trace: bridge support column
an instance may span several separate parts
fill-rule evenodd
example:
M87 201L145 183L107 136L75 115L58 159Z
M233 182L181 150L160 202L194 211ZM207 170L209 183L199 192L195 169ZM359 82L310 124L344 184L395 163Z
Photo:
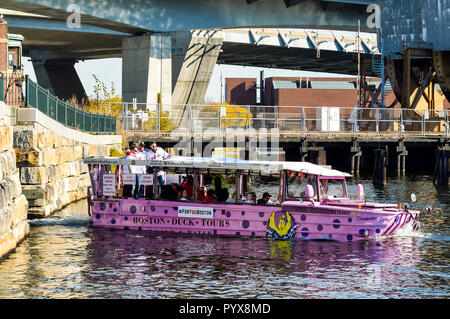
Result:
M374 152L374 159L375 157L373 176L373 183L376 185L385 185L386 183L387 174L388 156L388 152L387 147L384 149L375 149Z
M351 165L351 174L356 176L359 175L360 169L360 163L362 155L361 147L360 146L357 140L354 140L350 150L351 158L350 157Z
M194 105L199 104L203 104L206 92L222 46L223 38L223 32L216 30L196 30L194 31L181 31L172 33L172 85L173 89L172 100L174 106L177 110L176 116L180 116L180 120L185 119L187 113L184 105L189 104ZM200 110L192 110L195 112Z
M403 140L401 140L396 148L397 154L397 172L399 176L401 175L405 175L406 169L406 156L408 155L408 151L407 151L405 146Z
M31 58L38 84L43 87L48 89L53 94L62 100L66 100L75 97L80 102L87 97L86 93L74 66L77 60L72 59L61 59L52 57L52 54L42 51L31 51Z
M147 35L124 38L122 42L123 57L122 66L122 94L124 102L132 102L135 97L138 103L144 103L154 112L156 103L162 103L163 107L162 111L170 111L170 107L172 103L172 69L171 46L171 39L170 35L160 34Z
M449 186L449 169L450 149L450 145L445 143L439 147L436 151L436 160L434 172L434 181L435 185L440 186Z

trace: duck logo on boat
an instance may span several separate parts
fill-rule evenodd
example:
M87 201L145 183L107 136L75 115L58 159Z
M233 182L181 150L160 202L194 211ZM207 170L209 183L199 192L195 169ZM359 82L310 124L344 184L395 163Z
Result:
M294 237L295 231L298 226L295 222L291 215L287 212L281 212L283 211L277 212L274 211L269 219L269 224L266 230L269 238L282 239L289 239Z

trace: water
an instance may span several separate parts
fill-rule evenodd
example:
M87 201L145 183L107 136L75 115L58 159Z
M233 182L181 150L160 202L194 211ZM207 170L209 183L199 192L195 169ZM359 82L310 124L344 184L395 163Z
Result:
M433 207L433 213L422 213L420 233L407 232L401 236L374 241L349 243L300 241L290 242L261 239L192 237L132 231L92 229L85 201L74 204L50 218L31 222L31 234L15 251L0 263L0 298L446 298L450 297L449 278L449 220L450 192L448 188L435 188L429 175L412 175L407 177L389 179L385 188L374 188L369 178L350 182L350 193L355 194L357 182L364 184L368 198L386 202L407 202L412 191L419 198L415 206L422 210L428 205ZM276 195L277 183L260 181L254 185L259 193L268 190Z

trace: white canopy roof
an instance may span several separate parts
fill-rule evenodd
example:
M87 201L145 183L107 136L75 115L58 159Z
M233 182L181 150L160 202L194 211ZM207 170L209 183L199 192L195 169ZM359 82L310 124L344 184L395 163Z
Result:
M351 177L350 174L318 165L307 162L266 161L257 161L243 160L232 158L191 157L174 156L161 160L135 160L113 157L93 157L85 158L84 162L88 164L117 165L139 165L169 168L189 168L206 169L215 170L213 169L227 170L260 171L266 173L276 173L285 170L295 171L315 175L341 177Z

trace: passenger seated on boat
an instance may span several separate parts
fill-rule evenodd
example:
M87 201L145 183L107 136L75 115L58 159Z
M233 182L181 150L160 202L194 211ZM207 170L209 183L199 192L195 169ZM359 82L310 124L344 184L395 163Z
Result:
M193 187L194 179L192 175L187 175L186 180L184 183L182 183L181 187L186 191L187 195L186 197L190 200L192 200L193 192Z
M228 199L229 195L228 186L226 179L223 176L219 175L215 175L213 179L213 187L216 198L219 203L224 202Z
M283 196L279 195L278 194L277 201L276 201L272 204L277 205L281 205L282 201L282 197Z
M264 191L262 198L257 200L257 205L269 205L273 202L270 199L271 195L269 193L265 192Z
M198 200L201 202L213 202L214 200L214 191L212 190L206 190L208 189L204 186L198 188Z
M235 192L232 194L232 197L228 198L226 202L227 203L236 203L237 196Z
M183 190L182 194L182 198L181 196L180 201L190 201L190 199L188 197L187 191L185 190Z
M255 201L253 199L253 192L251 192L247 194L247 197L242 199L243 203L246 204L255 204ZM256 194L255 195L256 197Z
M320 180L320 193L321 199L324 199L328 197L327 194L327 180Z
M166 185L162 185L161 188L161 192L160 197L161 199L172 200L179 200L182 196L182 194L183 188L179 185L175 183L171 183L173 184Z
M215 195L213 190L208 190L207 193L207 195L205 199L205 202L214 202L216 199Z

